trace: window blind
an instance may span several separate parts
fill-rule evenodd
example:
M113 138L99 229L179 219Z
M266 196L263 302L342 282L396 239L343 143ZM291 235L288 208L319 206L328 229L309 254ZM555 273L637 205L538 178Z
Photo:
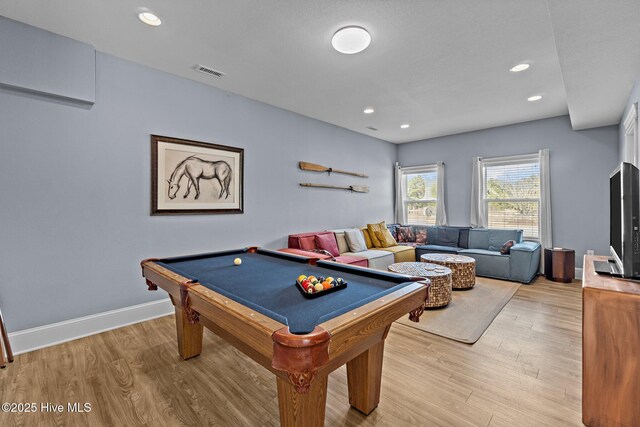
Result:
M514 228L523 229L525 237L538 239L540 235L539 227L540 221L540 168L539 161L530 161L524 156L520 159L511 159L511 161L489 161L483 165L484 181L484 197L488 223L488 228Z
M418 224L435 225L436 221L437 201L437 170L435 165L403 169L403 204L405 211L405 216L409 224Z

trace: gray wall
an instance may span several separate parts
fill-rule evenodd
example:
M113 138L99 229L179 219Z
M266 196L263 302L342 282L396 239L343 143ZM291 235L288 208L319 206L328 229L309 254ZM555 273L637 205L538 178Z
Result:
M582 266L582 255L589 249L594 249L597 254L608 254L608 177L618 161L618 128L614 126L582 131L572 131L568 116L554 118L438 138L401 145L398 154L400 165L407 166L434 163L438 161L446 162L446 207L450 225L469 225L472 156L493 157L532 153L542 148L550 148L550 166L553 236L553 244L575 249L577 266Z
M351 226L393 219L393 164L397 158L394 145L165 73L99 53L96 58L96 103L91 108L0 88L0 201L0 303L10 330L15 331L154 300L167 296L159 292L148 292L141 277L139 263L142 259L258 245L273 248L285 246L288 233ZM150 133L235 146L245 148L245 213L240 215L150 217ZM368 174L370 179L300 172L296 167L300 159ZM338 185L361 184L370 186L371 192L366 195L335 190L318 190L298 187L298 182L324 182Z
M90 45L46 31L0 16L0 85L16 88L26 91L50 95L88 104L95 102L95 49Z

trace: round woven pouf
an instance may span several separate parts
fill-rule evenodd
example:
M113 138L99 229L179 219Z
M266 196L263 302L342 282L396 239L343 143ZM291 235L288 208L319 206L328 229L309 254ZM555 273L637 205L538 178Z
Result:
M459 255L437 254L425 254L421 256L421 261L425 263L439 264L452 270L452 289L469 289L474 287L475 283L476 260L470 257Z
M452 290L452 271L448 268L440 265L421 262L403 262L390 265L388 269L393 272L413 276L418 276L428 278L431 283L428 292L428 298L425 304L425 308L433 308L442 307L448 305L451 300Z

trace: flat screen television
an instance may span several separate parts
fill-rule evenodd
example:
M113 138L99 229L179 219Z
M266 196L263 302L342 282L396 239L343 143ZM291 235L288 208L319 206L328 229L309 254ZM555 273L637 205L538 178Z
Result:
M612 274L630 278L640 278L640 174L638 168L632 164L624 162L610 175L610 254L612 258L610 265Z

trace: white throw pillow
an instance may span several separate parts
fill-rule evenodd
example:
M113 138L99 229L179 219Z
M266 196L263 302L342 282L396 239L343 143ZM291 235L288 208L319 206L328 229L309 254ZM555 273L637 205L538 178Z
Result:
M357 253L358 252L362 252L367 250L367 248L363 233L360 229L352 229L350 230L345 230L345 236L351 252Z

